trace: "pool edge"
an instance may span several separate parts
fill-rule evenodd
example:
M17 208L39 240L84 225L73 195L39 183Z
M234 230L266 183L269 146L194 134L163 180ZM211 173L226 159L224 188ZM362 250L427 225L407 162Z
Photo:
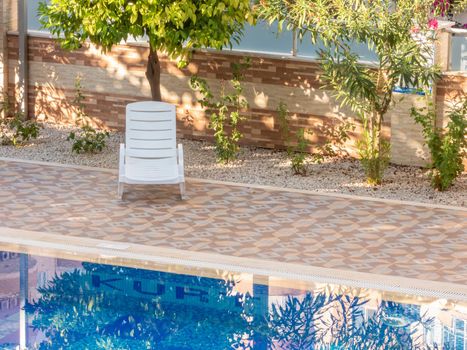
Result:
M211 253L190 251L171 248L149 246L126 242L104 240L33 231L20 230L7 227L0 227L0 250L3 245L11 245L28 250L28 254L41 254L33 252L37 250L45 250L58 251L69 254L68 259L73 260L73 255L83 254L93 261L97 260L112 264L119 265L118 259L134 261L137 267L148 268L148 263L178 265L194 268L217 269L235 272L272 276L301 281L339 284L355 287L374 289L385 291L461 301L467 301L467 286L454 283L415 279L399 276L393 276L311 266L251 258L245 258Z

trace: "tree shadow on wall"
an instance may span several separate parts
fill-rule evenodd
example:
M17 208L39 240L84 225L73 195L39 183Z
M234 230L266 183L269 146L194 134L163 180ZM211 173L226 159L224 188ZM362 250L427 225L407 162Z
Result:
M86 67L87 72L83 75L83 84L89 107L88 112L96 126L109 125L123 127L125 108L127 103L149 99L150 94L146 82L145 73L148 48L140 45L132 44L115 48L106 55L102 54L99 48L87 44L72 53L60 49L56 42L50 52L44 52L44 61L69 65L66 69L79 71L81 67ZM179 69L176 64L165 57L161 57L161 69L165 76L162 83L162 89L166 101L178 105L179 132L186 137L212 141L212 133L207 131L208 118L196 103L196 98L187 83L190 75L195 73L216 80L230 78L223 54L199 54L195 52L193 63L183 69ZM330 110L338 119L345 115L329 97L325 91L319 90L319 77L315 67L306 72L292 74L289 69L278 69L277 73L280 83L274 82L280 89L271 87L272 90L263 92L269 102L264 106L256 108L252 113L250 121L245 123L243 130L246 136L245 140L255 139L252 129L265 130L267 139L276 140L280 138L276 120L275 104L283 97L284 89L293 88L298 95L299 104L293 103L295 109L310 109L306 101L310 99ZM57 86L72 86L73 74L61 74L55 70L48 73L48 82L34 87L33 104L37 116L48 116L49 120L69 123L73 120L72 89ZM253 58L253 67L244 72L250 91L260 75L264 75L264 64L272 63L261 58ZM102 83L102 92L95 91L99 83L98 74L113 82L110 90ZM315 131L319 136L318 143L329 136L320 127L315 127ZM95 76L90 76L89 66L98 70ZM253 100L256 93L254 89L248 93ZM330 121L328 126L323 126L324 130L333 126L334 121ZM169 73L171 80L164 81ZM266 115L269 119L261 118L261 114ZM239 55L235 59L241 60L243 56ZM332 117L319 117L325 119Z

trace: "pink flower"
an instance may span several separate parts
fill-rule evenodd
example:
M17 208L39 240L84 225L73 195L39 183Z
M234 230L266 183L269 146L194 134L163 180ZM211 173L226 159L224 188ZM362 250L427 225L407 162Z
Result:
M433 18L428 21L428 26L429 28L434 30L438 29L438 23L437 19Z
M445 16L451 5L452 1L453 0L434 0L433 5L432 3L433 8L432 9L432 13L435 13L436 15Z
M416 34L420 32L420 28L416 26L413 26L411 29L411 33Z

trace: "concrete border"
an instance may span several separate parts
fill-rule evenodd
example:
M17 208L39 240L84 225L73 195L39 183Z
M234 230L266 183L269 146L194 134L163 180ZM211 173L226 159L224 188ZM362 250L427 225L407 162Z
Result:
M401 205L417 206L429 208L453 210L467 212L467 207L451 206L439 204L434 204L410 201L396 200L353 195L336 193L327 193L323 192L290 188L277 187L273 186L242 183L196 178L187 177L186 179L193 182L217 184L229 186L243 187L273 191L284 192L307 194L316 196L320 196L367 201ZM59 167L82 170L96 171L109 173L117 175L118 171L117 169L94 167L80 165L51 162L40 161L17 158L0 157L0 161L9 162L17 162L38 165Z
M118 259L132 261L137 267L146 268L152 264L173 265L184 266L188 268L213 269L267 276L310 282L327 283L387 291L426 297L446 299L467 302L467 286L448 283L350 271L287 263L282 263L260 259L236 257L211 253L196 252L128 243L77 237L64 235L14 229L6 227L0 227L0 249L11 249L12 245L18 250L37 255L51 255L55 251L68 255L67 259L75 260L84 256L89 260L109 263L118 264Z

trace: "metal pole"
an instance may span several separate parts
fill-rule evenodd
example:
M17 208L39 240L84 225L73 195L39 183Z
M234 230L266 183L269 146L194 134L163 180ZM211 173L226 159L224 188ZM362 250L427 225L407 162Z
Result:
M20 111L23 115L26 120L28 117L28 65L27 34L27 15L27 0L18 0L18 22L19 44L19 65L18 76L19 80L18 85L18 100Z
M21 350L27 349L27 329L28 325L27 316L25 309L27 303L28 297L28 254L20 254L20 312L19 310L20 334L19 345Z

